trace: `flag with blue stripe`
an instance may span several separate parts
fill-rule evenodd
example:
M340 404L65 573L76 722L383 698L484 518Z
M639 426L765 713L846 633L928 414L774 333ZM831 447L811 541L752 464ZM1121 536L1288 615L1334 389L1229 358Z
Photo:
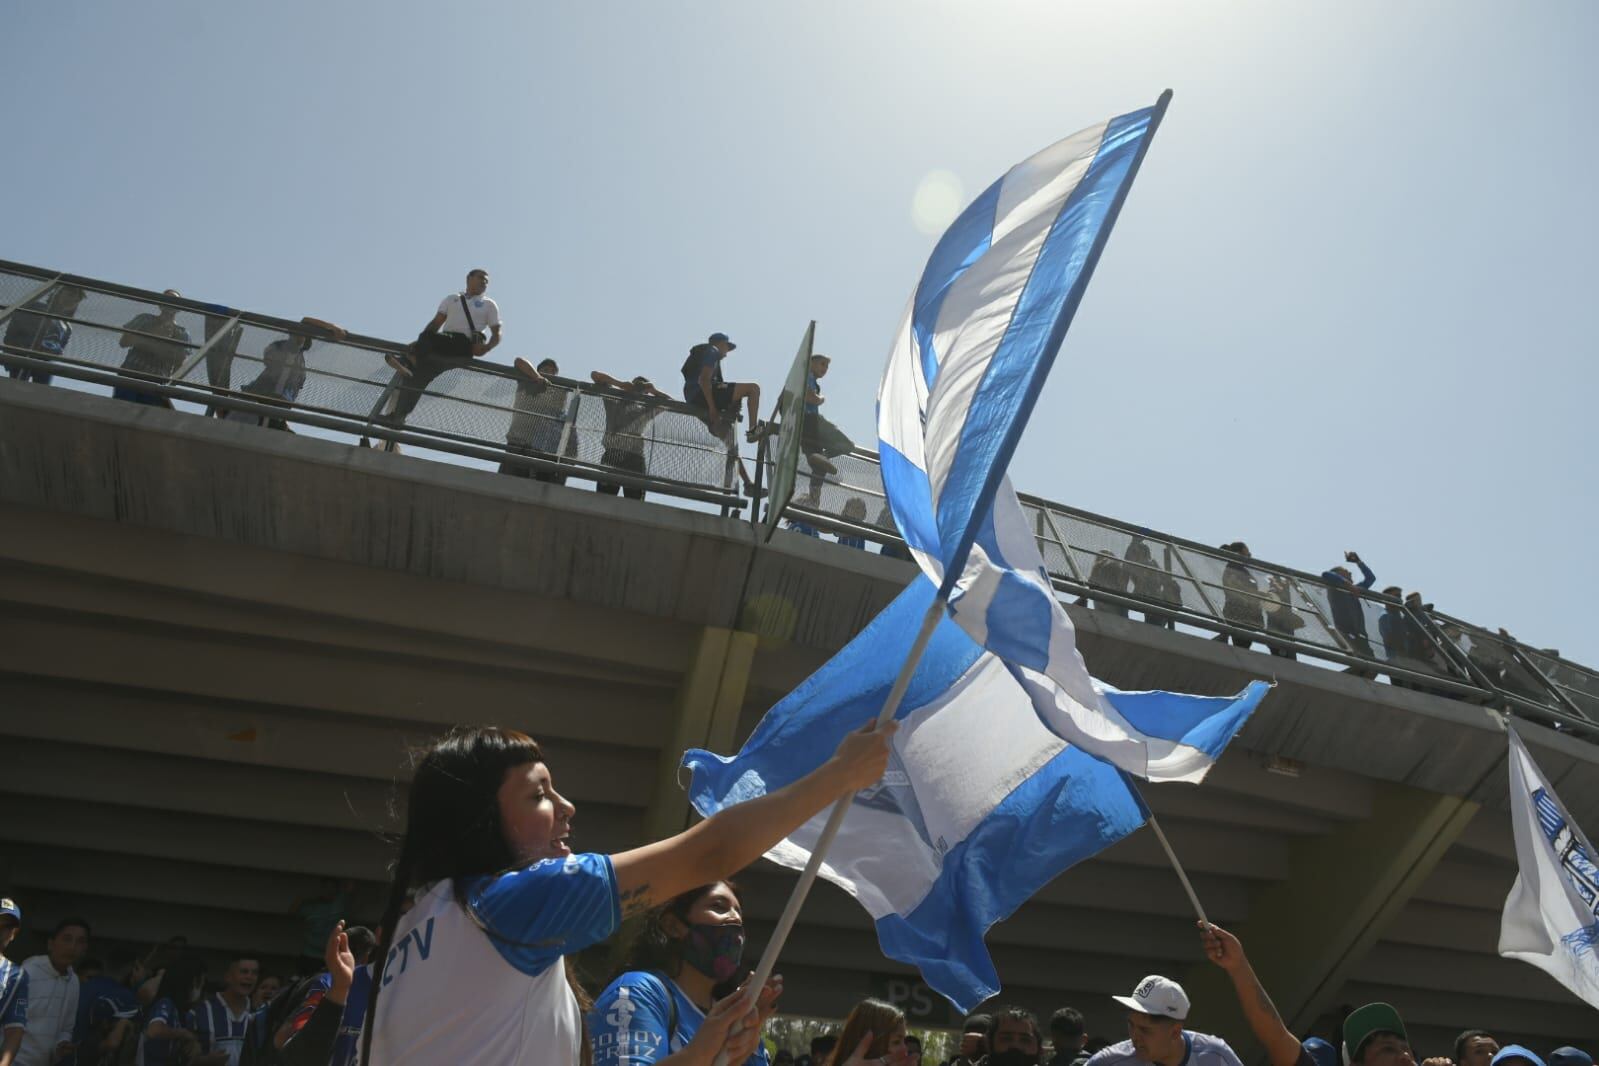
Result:
M1088 672L1076 647L1073 626L1056 595L1029 523L1004 472L1170 94L1154 106L1114 118L1060 141L1012 168L960 214L934 249L903 319L879 392L879 447L885 491L897 524L920 567L939 587L955 620L971 637L1010 665L1045 723L1069 743L1148 780L1198 780L1209 764L1146 733Z
M1024 676L946 617L940 621L901 702L888 772L878 786L857 794L818 872L856 898L873 917L884 954L918 967L927 983L965 1011L997 992L1001 984L983 941L985 933L1058 874L1140 827L1148 814L1124 772L1062 739L1039 719ZM691 801L702 816L787 786L828 760L845 734L872 720L882 707L937 590L921 576L847 646L769 712L737 755L729 758L700 750L686 752L682 764L692 770ZM1259 696L1204 699L1106 689L1106 700L1174 757L1209 766L1247 718ZM779 864L802 870L828 818L824 811L767 854Z

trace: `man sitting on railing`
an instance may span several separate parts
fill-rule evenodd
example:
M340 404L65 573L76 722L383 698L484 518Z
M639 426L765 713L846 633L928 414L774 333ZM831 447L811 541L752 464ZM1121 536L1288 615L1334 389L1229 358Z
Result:
M4 345L37 355L61 356L72 334L71 324L63 319L73 317L85 295L83 289L73 285L62 285L46 296L40 298L13 312L4 335ZM48 385L52 379L50 372L32 369L0 359L11 378Z
M642 478L646 476L643 434L648 425L663 409L658 406L639 402L639 396L670 400L669 396L655 387L646 376L636 376L629 382L598 371L593 371L591 377L595 384L623 394L619 397L607 395L603 399L605 413L602 464ZM627 498L641 500L646 496L642 486L622 486L617 483L597 479L595 491L614 495L620 490Z
M468 273L465 290L446 296L407 354L389 354L385 359L404 381L393 409L385 420L395 424L402 423L415 407L427 386L446 371L467 364L472 358L488 355L502 340L502 324L497 304L485 295L489 280L487 270L477 268Z
M118 343L129 351L122 364L122 370L162 380L170 378L181 366L191 343L190 335L184 327L176 322L178 307L163 304L156 313L144 312L127 322ZM112 390L115 398L145 405L172 408L171 400L165 396L145 391L133 385L118 385ZM181 295L177 290L169 289L162 292L165 296L177 298Z
M723 424L723 418L736 422L738 405L742 401L746 404L750 426L745 438L752 443L760 439L762 427L758 419L759 385L753 382L725 382L721 372L721 361L737 347L724 332L710 334L707 342L692 347L681 369L684 379L684 399L686 403L705 412L711 433L718 438L727 438L730 432Z

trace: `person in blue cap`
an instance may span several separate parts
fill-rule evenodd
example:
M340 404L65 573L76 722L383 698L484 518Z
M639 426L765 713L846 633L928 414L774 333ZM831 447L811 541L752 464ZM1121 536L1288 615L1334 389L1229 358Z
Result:
M1564 1046L1551 1052L1548 1058L1549 1066L1594 1066L1594 1058L1586 1052L1573 1046Z
M760 393L759 384L752 382L725 382L721 372L721 361L737 347L723 331L711 334L706 342L692 347L681 369L684 380L684 402L706 412L711 432L718 437L724 436L723 418L735 419L739 402L747 404L749 427L746 437L752 443L758 440L763 429L758 418Z
M1522 1045L1510 1044L1503 1047L1491 1060L1491 1066L1547 1066L1543 1059L1534 1052Z
M0 954L0 1066L11 1066L21 1044L27 1021L27 975L22 968ZM11 898L0 898L0 953L7 948L20 930L21 910Z

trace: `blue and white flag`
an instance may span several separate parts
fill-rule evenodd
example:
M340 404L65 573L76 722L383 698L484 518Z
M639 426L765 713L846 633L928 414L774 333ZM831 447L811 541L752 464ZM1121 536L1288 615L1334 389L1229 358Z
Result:
M1499 945L1500 955L1519 959L1546 971L1587 1004L1599 1009L1599 869L1596 852L1531 757L1514 727L1509 729L1509 779L1512 822L1519 872L1504 906Z
M1057 143L1014 167L967 208L938 242L905 315L879 392L879 434L883 481L894 518L917 562L947 598L954 618L973 638L1010 665L1046 725L1071 744L1146 779L1197 781L1210 764L1141 731L1087 672L1024 513L1004 472L1170 94L1154 106L1109 120Z
M946 618L939 623L901 703L888 771L880 785L856 795L819 873L855 897L873 917L884 954L918 967L929 985L966 1011L999 990L999 980L983 942L984 934L1058 874L1142 826L1148 813L1123 772L1069 744L1043 725L1015 671ZM703 816L791 784L826 761L846 734L873 720L883 705L935 594L933 584L920 577L847 646L768 713L738 754L730 759L700 750L686 752L682 763L693 771L690 801ZM1174 697L1164 693L1107 693L1108 700L1148 735L1208 766L1254 708L1255 699ZM822 812L767 854L781 865L803 870L830 812Z

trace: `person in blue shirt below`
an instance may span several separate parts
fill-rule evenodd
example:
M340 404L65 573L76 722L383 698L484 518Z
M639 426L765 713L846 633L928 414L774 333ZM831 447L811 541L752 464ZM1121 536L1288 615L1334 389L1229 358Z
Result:
M844 505L840 512L842 518L857 525L864 525L866 521L866 503L861 497L851 497ZM866 545L864 537L854 533L838 533L837 539L840 545L865 551Z
M253 957L243 956L231 960L224 974L222 990L196 1004L193 1013L193 1024L202 1052L215 1059L220 1053L220 1061L227 1066L238 1066L244 1049L253 1011L250 1000L260 972L259 961Z
M11 1066L21 1044L27 1021L28 977L21 967L0 954L0 1066ZM11 898L0 898L0 953L7 949L20 930L21 910Z
M196 1066L219 1066L226 1061L226 1053L199 1054L199 1039L193 1029L193 1009L201 998L205 981L205 967L197 958L185 955L172 962L161 976L156 995L145 1016L137 1050L136 1063L140 1066L171 1066L180 1061Z
M1353 575L1346 565L1335 566L1321 575L1331 586L1327 593L1330 612L1335 629L1346 639L1354 652L1360 656L1370 658L1374 655L1369 642L1365 613L1360 597L1352 589L1368 590L1374 585L1376 577L1355 551L1346 551L1345 560L1356 564L1362 572L1362 579L1358 585L1353 581ZM1365 676L1375 676L1372 672L1354 666L1350 671Z
M882 778L895 725L849 733L826 763L785 787L729 808L674 836L614 855L573 852L571 835L575 808L556 788L550 764L536 741L519 731L487 726L458 728L428 748L416 767L408 793L406 823L383 917L362 1039L361 1062L388 1066L479 1061L504 1066L566 1066L590 1059L579 989L567 966L567 957L612 935L623 920L745 867L833 802ZM757 1025L759 1005L747 990L732 1027ZM402 919L402 903L414 901ZM776 987L760 992L769 1000Z
M587 1024L595 1066L638 1066L668 1062L674 1066L713 1062L719 1052L726 1051L728 1066L764 1066L768 1061L758 1024L730 1033L729 1024L746 1013L734 992L734 979L740 970L745 940L740 904L733 884L722 880L693 888L649 912L629 951L627 967L597 998ZM776 994L763 996L758 1019L762 1025L775 1007ZM774 977L774 993L781 988L781 977Z
M80 993L78 1023L75 1028L75 1041L79 1046L79 1063L114 1061L116 1052L126 1040L135 1039L134 1032L139 1013L139 1004L135 990L149 978L149 972L141 955L130 948L113 948L109 956L109 971L84 980ZM87 961L79 971L81 975L90 965Z
M371 979L370 958L376 943L372 932L359 926L347 928L341 920L330 935L325 954L327 970L275 1039L282 1066L354 1066L358 1059Z

